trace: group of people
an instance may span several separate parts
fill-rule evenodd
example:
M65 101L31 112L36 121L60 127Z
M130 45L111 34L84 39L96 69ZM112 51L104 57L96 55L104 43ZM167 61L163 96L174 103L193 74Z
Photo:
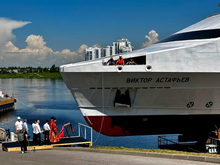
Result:
M119 56L118 60L115 61L112 56L110 58L106 63L105 65L110 64L108 65L138 65L132 60L134 59L131 59L125 64L124 59L123 60L122 55L119 55Z
M50 124L48 120L47 119L45 123L43 126L43 131L40 127L40 120L36 120L32 123L33 139L33 143L36 145L41 145L41 135L43 132L44 136L44 144L46 144L55 143L60 141L60 135L59 137L58 127L56 124L56 118L52 117L51 116ZM28 136L28 128L27 119L24 119L24 122L22 122L20 117L17 117L17 120L15 124L15 130L18 135L18 141L20 142L21 148L22 153L25 153L27 150L27 143L30 136Z

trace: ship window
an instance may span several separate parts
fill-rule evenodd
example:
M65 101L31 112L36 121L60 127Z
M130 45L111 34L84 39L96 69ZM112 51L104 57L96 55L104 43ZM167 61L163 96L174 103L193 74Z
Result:
M135 57L124 59L125 64L129 61L131 60L129 59L133 59L133 61L138 65L145 65L146 63L146 56L137 56L139 57Z
M90 60L92 60L92 51L90 51Z
M125 64L132 59L133 59L134 62L138 65L145 65L146 63L146 56L139 56L137 57L133 57L124 59ZM118 59L113 59L115 60L115 64L116 63ZM106 65L106 62L103 62L103 65ZM108 66L112 66L114 65L110 65ZM122 56L123 58L123 55Z
M164 39L156 43L161 43L175 41L191 40L198 39L207 39L216 38L220 37L220 29L213 29L211 30L205 30L189 32L177 34L172 35L167 38Z

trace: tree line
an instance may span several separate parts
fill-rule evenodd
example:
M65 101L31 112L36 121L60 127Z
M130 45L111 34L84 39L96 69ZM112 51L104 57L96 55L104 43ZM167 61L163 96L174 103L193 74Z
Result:
M11 67L0 67L0 74L19 73L17 74L22 73L36 73L51 72L49 73L59 72L59 67L55 66L55 64L54 64L50 67L30 67L32 66L26 67L15 67L17 66Z

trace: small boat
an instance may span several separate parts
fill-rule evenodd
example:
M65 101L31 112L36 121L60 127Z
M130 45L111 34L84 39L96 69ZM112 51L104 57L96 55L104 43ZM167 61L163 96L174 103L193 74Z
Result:
M14 108L14 103L16 102L16 98L15 100L13 93L12 96L8 96L10 95L3 93L1 90L0 92L0 113L5 112L11 110L15 109Z

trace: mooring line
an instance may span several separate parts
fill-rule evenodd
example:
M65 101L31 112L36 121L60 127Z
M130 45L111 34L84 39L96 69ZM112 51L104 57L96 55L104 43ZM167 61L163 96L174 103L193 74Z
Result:
M22 102L16 98L17 101L22 104L29 108L36 110L36 108L31 107Z
M104 81L103 78L104 80L103 75L103 71L102 74L102 110L104 115ZM100 132L101 132L104 121L104 117L103 115L100 128L98 136L97 137L95 141L95 142L92 143L95 144L97 140L98 140L101 133Z

